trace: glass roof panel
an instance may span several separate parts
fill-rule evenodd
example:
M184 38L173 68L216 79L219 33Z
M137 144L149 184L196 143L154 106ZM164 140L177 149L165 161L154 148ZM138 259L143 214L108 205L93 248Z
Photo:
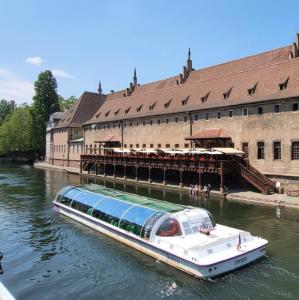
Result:
M132 204L121 201L116 200L109 197L105 197L101 202L96 205L95 209L115 217L120 218L125 211L132 207Z
M60 196L61 195L62 195L68 191L69 190L73 189L73 187L71 186L67 186L63 188L59 191Z
M104 186L93 184L88 184L81 188L84 188L91 191L99 194L103 194L111 197L135 204L143 205L149 208L166 211L167 212L173 212L180 211L188 207L180 204L171 203L147 197L124 192L111 189Z
M77 195L80 193L82 193L82 190L74 188L70 189L63 195L66 197L72 199L74 199L76 196Z
M81 193L76 196L75 197L75 201L77 201L79 202L87 205L93 207L100 201L101 201L107 197L101 195L88 192L82 191L81 192Z
M148 218L154 213L156 212L155 210L140 206L134 206L126 212L122 217L121 219L143 226Z

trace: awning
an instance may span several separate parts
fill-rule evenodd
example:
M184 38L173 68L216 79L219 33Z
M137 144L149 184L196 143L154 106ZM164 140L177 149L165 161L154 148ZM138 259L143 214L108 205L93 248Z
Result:
M82 138L74 139L75 140L70 140L69 143L83 143L83 136Z
M119 142L119 138L118 138L114 135L108 135L103 137L97 138L99 139L94 142L96 143L100 143L115 142Z
M216 151L212 150L212 151L207 150L202 152L201 153L201 154L216 155L222 155L223 153L224 152Z
M234 155L234 154L236 155L245 154L244 152L234 148L228 148L218 147L216 148L212 148L212 150L220 151L221 152L228 155Z
M184 152L179 150L177 150L163 149L159 149L165 153L170 154L174 154L172 155L177 154L183 155L187 153Z
M129 153L132 152L128 149L113 148L112 149L113 151L117 153Z
M207 139L231 139L231 137L226 134L219 128L210 128L212 129L207 129L197 132L191 136L185 138L186 140L190 140Z
M133 149L132 150L139 153L144 153L149 154L151 153L156 154L157 152L156 150L152 149L135 149L137 148Z
M208 150L204 148L196 148L191 150L189 149L187 150L186 148L183 152L187 154L203 154L205 153L203 152Z

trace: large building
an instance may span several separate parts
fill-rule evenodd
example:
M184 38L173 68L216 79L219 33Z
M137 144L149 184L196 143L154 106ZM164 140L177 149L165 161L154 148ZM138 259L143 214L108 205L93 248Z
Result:
M136 70L134 70L133 80L125 90L113 91L107 95L102 94L101 85L97 94L85 92L78 101L62 118L52 130L53 145L47 154L47 160L54 164L73 166L80 166L80 154L99 154L103 146L128 148L191 148L195 146L208 148L217 147L232 147L244 151L251 165L264 174L297 184L299 176L299 39L298 33L295 42L290 45L233 61L197 70L193 69L190 50L182 73L172 77L145 84L138 84Z

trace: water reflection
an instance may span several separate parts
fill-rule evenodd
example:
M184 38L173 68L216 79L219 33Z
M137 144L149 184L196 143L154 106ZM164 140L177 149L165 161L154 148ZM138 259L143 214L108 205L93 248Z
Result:
M190 198L189 192L178 192L167 188L163 189L131 182L126 183L107 179L88 179L61 172L9 165L0 167L0 249L4 254L3 266L6 272L0 278L19 299L123 299L161 299L171 297L171 299L242 299L246 298L253 299L279 299L283 298L296 299L299 292L298 282L299 276L299 211L281 208L257 206L214 199L205 200L196 197ZM70 184L80 185L92 181L116 189L169 201L203 207L211 211L217 222L250 231L269 240L268 258L246 268L209 281L201 281L123 245L79 223L53 212L52 201L60 187Z

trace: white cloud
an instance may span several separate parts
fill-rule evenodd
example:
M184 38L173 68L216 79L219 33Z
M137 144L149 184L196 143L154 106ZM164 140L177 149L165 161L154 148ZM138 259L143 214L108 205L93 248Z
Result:
M31 103L34 92L34 88L33 83L27 80L22 78L10 71L6 69L0 68L0 99L14 100L19 104L24 102Z
M3 68L0 68L0 77L4 77L9 75L12 73L8 70Z
M66 72L62 70L56 69L52 69L52 74L55 76L63 78L71 79L75 79L77 78L73 76Z
M37 56L35 57L29 57L24 61L27 63L32 64L38 66L42 64L43 63L43 59L41 57Z

